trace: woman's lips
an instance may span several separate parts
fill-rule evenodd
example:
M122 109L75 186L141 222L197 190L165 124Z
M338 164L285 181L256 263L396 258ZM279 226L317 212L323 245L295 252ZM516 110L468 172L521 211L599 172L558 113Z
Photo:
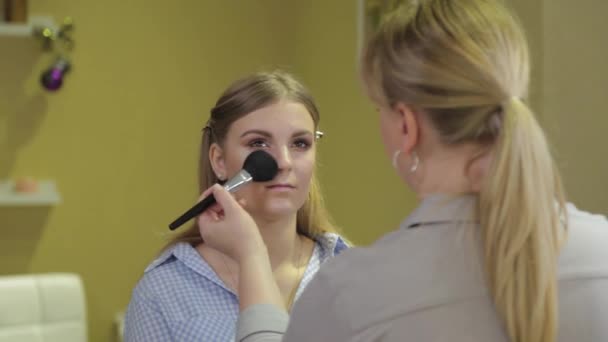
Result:
M280 190L285 191L294 189L295 187L289 184L275 184L267 186L268 189L275 190Z

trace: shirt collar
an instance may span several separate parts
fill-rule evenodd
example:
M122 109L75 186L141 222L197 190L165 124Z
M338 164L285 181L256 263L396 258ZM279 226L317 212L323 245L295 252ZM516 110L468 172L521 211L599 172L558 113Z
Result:
M400 227L405 229L420 225L448 222L475 222L475 213L477 205L477 196L470 194L458 195L434 194L426 197L421 201L419 205L402 223Z
M196 249L193 246L186 242L179 242L166 250L147 267L145 273L173 259L176 259L191 270L215 283L220 286L225 288L230 291L224 284L211 267L200 255Z
M212 269L202 258L195 248L185 242L180 242L168 248L155 259L145 270L145 273L163 264L173 258L177 259L195 272L213 281L222 286L224 286L222 282ZM338 234L332 233L324 233L315 237L315 241L320 245L324 258L335 256L348 247L348 245Z
M331 233L327 232L318 235L313 238L319 246L320 245L322 251L322 255L326 257L332 257L337 255L341 252L350 247L343 238L335 233Z

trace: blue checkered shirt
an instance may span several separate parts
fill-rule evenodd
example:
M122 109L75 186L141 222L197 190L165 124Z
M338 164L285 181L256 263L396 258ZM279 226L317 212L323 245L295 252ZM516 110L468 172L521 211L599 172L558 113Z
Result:
M234 341L235 327L239 312L239 304L237 295L227 287L209 265L192 246L186 243L179 243L163 253L147 267L142 278L135 287L125 317L125 342L214 341ZM312 256L296 292L296 300L313 277L322 263L348 247L342 238L332 232L317 236Z

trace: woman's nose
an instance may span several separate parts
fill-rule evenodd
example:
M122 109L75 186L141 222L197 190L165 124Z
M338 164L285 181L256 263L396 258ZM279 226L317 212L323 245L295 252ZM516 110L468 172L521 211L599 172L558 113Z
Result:
M290 151L288 147L282 147L275 152L275 156L278 166L280 170L286 170L291 169L292 165L292 155L291 157Z

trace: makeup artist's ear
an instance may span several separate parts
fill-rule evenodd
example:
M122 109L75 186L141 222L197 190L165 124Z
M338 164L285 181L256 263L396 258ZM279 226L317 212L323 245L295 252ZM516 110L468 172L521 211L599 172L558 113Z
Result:
M217 177L221 180L226 180L226 172L224 155L223 150L217 143L212 143L209 150L209 158L213 171Z
M393 108L395 112L400 116L398 121L401 128L400 133L400 138L401 142L400 144L402 152L408 155L414 150L418 142L420 131L420 123L417 114L413 109L413 108L407 105L402 102L398 102Z

